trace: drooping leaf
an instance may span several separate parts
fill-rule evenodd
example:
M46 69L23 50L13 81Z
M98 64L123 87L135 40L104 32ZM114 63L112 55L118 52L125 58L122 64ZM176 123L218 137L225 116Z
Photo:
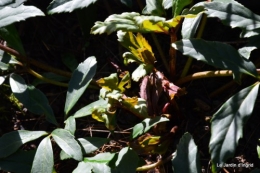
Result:
M86 116L93 114L92 113L95 109L99 109L106 110L108 106L108 104L107 100L101 99L98 100L82 108L76 112L73 116L76 118L80 118Z
M154 119L148 118L144 119L141 123L136 124L133 128L132 134L131 137L133 139L140 135L144 134L145 133L152 127L157 124L161 122L169 121L170 120L164 117L156 116L158 117L152 118Z
M2 159L0 159L0 170L7 172L23 173L27 173L30 172L32 165L35 153L33 150L29 151L18 150L18 151L7 157Z
M124 147L126 148L121 149L118 155L118 156L117 160L115 164L117 169L118 170L123 173L131 173L136 172L136 169L138 165L139 159L139 158L135 151L128 147Z
M71 12L77 9L81 9L87 7L92 4L96 2L98 0L83 0L85 1L79 0L53 0L50 5L49 5L47 9L48 13L49 14L60 13L67 12Z
M23 78L16 74L12 74L10 77L10 84L12 91L17 99L31 112L39 115L44 114L46 115L46 120L56 125L58 125L58 124L54 115L53 111L48 102L48 100L44 94L39 90L32 86L27 86Z
M250 57L251 52L256 49L260 47L260 39L259 34L258 36L254 36L249 38L248 39L249 42L243 47L238 50L240 54L241 55L247 59L251 58Z
M223 165L228 159L234 155L239 140L242 136L243 132L243 127L247 120L250 116L253 110L256 99L258 93L259 83L256 83L240 91L225 102L217 112L213 116L211 123L211 137L209 146L211 155L212 163L213 161L212 172L216 172L222 168L215 164Z
M136 103L135 98L127 98L129 99L125 99L120 103L122 103L122 107L127 110L131 112L138 117L142 119L144 119L148 117L149 117L148 114L146 102L147 101L141 98L137 98L137 102Z
M232 27L237 27L242 28L246 30L252 30L258 28L260 28L260 16L254 13L247 8L235 1L228 3L217 2L213 1L215 2L206 2L202 3L206 10L205 13L206 13L208 17L216 17L220 19L225 24Z
M44 13L37 8L33 6L27 6L21 5L15 8L9 7L8 6L1 9L0 12L0 28L3 27L7 26L13 23L21 21L31 17L40 16L44 16Z
M91 31L92 34L101 34L105 33L110 34L115 31L122 30L122 31L143 32L141 33L152 32L159 32L168 33L169 28L173 27L175 27L170 25L171 21L166 21L165 18L154 16L143 16L138 13L134 12L124 12L126 13L119 14L115 14L111 15L103 22L98 21L95 24L92 28Z
M25 55L25 51L22 44L19 34L14 24L11 24L2 28L0 28L0 35L8 44L8 46L12 47L12 48L20 53L20 54Z
M173 43L172 46L183 53L183 55L187 55L192 57L198 60L203 61L210 65L224 69L231 70L232 70L234 74L235 80L240 81L240 74L243 73L256 77L257 75L256 69L253 63L250 61L240 56L237 50L231 46L223 43L217 42L213 42L205 41L201 39L183 39L183 40Z
M195 18L185 18L182 25L182 29L181 31L183 40L184 39L193 38L196 33L202 17L204 15L202 13L198 14Z
M147 14L155 16L160 16L165 15L165 12L163 7L163 3L162 1L164 0L146 0L146 5L143 10L142 12L143 14Z
M68 130L62 129L57 128L51 133L53 138L54 138L55 142L58 144L61 149L74 159L80 161L83 159L81 148L77 141L74 138L74 137Z
M173 0L173 4L172 13L175 18L176 16L180 15L184 7L192 3L192 0Z
M94 58L93 56L88 58L82 63L80 63L76 70L73 72L71 80L70 80L66 98L65 106L64 110L66 116L69 112L76 103L80 97L84 92L87 87L95 74L96 70L96 66L97 62L95 56Z
M19 131L15 131L4 134L0 139L0 158L2 158L6 157L10 155L16 151L24 144L30 141L32 141L48 134L47 132L43 131L35 131L17 130Z
M73 136L76 130L76 124L75 117L71 116L65 121L65 125L66 124L64 128L64 129L70 131L70 132Z
M14 8L18 7L20 5L26 1L27 0L1 0L0 3L0 9L7 6Z
M54 164L54 160L53 151L50 139L50 136L48 136L42 140L37 149L33 162L32 166L31 173L52 173Z
M189 133L185 133L182 137L177 147L176 155L172 160L172 168L174 172L179 173L184 173L182 172L189 173L201 173L201 168L200 163L198 150L196 145L192 137Z
M95 151L101 147L102 146L110 140L106 138L91 137L87 137L85 138L78 138L78 140L82 147L84 152L84 154L89 154Z

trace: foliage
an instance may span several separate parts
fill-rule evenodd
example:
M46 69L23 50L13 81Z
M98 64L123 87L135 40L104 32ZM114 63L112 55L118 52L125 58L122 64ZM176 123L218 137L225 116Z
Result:
M94 82L97 69L98 58L92 55L77 65L73 55L64 55L63 63L74 73L69 73L51 67L28 57L14 23L36 16L44 16L43 12L34 6L25 6L23 0L12 2L6 1L0 2L0 36L7 44L0 43L0 66L1 72L0 85L8 85L8 77L11 91L15 97L30 113L45 117L54 126L50 131L24 130L19 130L6 133L0 137L0 168L6 171L25 172L39 172L50 173L55 171L55 145L60 148L59 160L73 159L79 162L73 172L125 172L146 171L164 163L164 160L160 160L154 165L143 165L140 155L170 154L169 146L173 146L172 141L178 132L182 123L177 123L169 131L167 124L175 112L176 116L180 110L177 99L186 94L185 88L181 88L181 82L186 75L179 77L175 72L176 60L176 51L209 65L213 68L226 70L215 74L217 76L233 75L234 80L240 84L243 75L250 75L256 82L238 92L227 100L216 112L211 119L211 138L209 142L209 149L212 166L212 172L217 173L228 160L234 156L240 139L243 135L243 130L254 109L259 89L259 80L257 64L250 60L251 52L259 47L260 16L252 12L241 4L235 1L216 0L212 2L200 2L194 5L191 0L159 0L146 0L146 5L141 14L137 12L124 12L120 14L112 14L103 21L97 21L90 30L91 34L110 34L117 32L118 42L129 51L122 54L124 65L129 66L132 62L138 65L134 71L121 70L124 67L117 67L118 72L99 79ZM101 147L110 141L110 139L98 137L80 137L76 136L78 119L91 115L93 120L104 123L105 127L112 133L117 129L118 115L121 110L127 111L132 115L139 118L139 122L134 125L127 144L114 151L95 152ZM224 25L241 29L241 38L248 38L248 43L239 49L225 43L204 40L197 34L203 32L203 25L199 25L207 18L215 18L219 18ZM198 149L191 134L187 132L180 139L176 152L170 155L173 172L201 172L201 167ZM33 86L24 79L24 73L28 73L45 82L60 86L67 87L67 91L64 108L64 118L59 122L46 95L35 86L42 83L36 81ZM160 33L169 37L170 43L169 64L165 63L165 69L169 69L170 80L155 63L160 59L167 62L164 57L157 58L152 47L144 36L148 33ZM47 9L47 15L68 12L78 12L81 8L91 7L97 0L82 1L78 0L52 0ZM99 99L80 108L77 107L85 92L92 85L99 89ZM27 151L20 148L27 143L38 140L37 150ZM31 64L52 73L40 74L32 69ZM139 97L134 90L132 82L140 82ZM128 0L119 1L129 7L133 6L133 1ZM167 9L171 9L172 14L171 19L166 19ZM182 40L177 38L180 32L183 36ZM260 155L259 144L257 150L258 158ZM198 78L212 77L208 74ZM191 65L187 64L184 68L189 69ZM19 169L12 167L18 164ZM78 13L79 21L82 16ZM196 79L192 76L189 80Z

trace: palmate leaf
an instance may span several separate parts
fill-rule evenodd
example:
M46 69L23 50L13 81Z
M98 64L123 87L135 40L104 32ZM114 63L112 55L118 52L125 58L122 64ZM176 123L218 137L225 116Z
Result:
M189 133L185 133L182 137L179 143L177 148L176 155L172 160L172 168L175 173L199 173L201 172L201 168L199 160L199 155L197 147L192 137Z
M223 43L217 42L211 42L205 41L201 39L183 39L172 44L173 47L183 53L183 55L187 55L192 57L198 60L205 62L210 65L224 69L231 70L232 70L234 74L235 80L240 81L240 74L243 73L256 77L257 75L256 69L253 63L250 61L240 56L237 50L231 46Z
M32 141L48 134L47 132L43 131L33 131L21 130L17 130L19 131L15 131L8 133L4 134L0 139L0 158L2 158L6 157L10 155L16 151L24 144L30 141Z
M98 0L53 0L50 5L49 5L47 9L49 15L50 14L66 12L71 12L77 9L81 9L87 7L92 4L96 2Z
M9 7L8 6L1 9L0 10L0 28L3 27L7 26L13 23L21 21L31 17L40 16L44 16L44 13L37 8L33 6L27 6L21 5L15 8Z
M53 151L51 143L50 136L48 136L42 140L37 149L33 162L32 166L31 173L52 173L54 164L54 160Z
M84 62L80 63L77 68L73 72L71 80L70 80L66 98L65 106L64 111L66 116L67 116L69 112L76 103L81 96L84 92L88 86L96 72L97 62L95 57L94 56L90 56L92 57L87 58Z
M213 116L211 123L211 137L209 146L211 155L211 158L213 163L212 170L214 173L218 172L221 168L221 166L215 166L218 165L223 165L228 159L234 155L239 139L242 137L244 125L252 113L257 96L258 95L259 83L256 83L242 90L233 96L224 103L221 107Z
M252 30L258 28L260 28L260 16L255 14L251 11L242 5L235 1L230 2L230 3L217 2L213 1L215 2L207 2L199 3L194 6L201 6L205 7L206 11L204 12L206 13L208 17L216 17L220 19L223 23L232 27L237 27L242 28L246 30Z
M167 21L164 18L156 16L143 16L138 13L134 12L124 12L126 13L119 14L115 14L111 15L103 22L98 21L95 24L92 28L91 31L92 34L101 34L105 33L110 34L115 31L120 30L125 31L140 32L144 33L151 32L159 32L168 33L169 28L176 26L179 22L177 20Z

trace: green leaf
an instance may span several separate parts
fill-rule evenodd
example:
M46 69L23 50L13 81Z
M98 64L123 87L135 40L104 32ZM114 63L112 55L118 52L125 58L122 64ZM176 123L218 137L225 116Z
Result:
M67 130L57 128L59 129L56 129L52 132L52 136L57 144L58 144L61 149L70 156L74 159L80 161L83 159L81 148L77 141L75 140L73 135Z
M84 154L89 154L95 151L101 147L102 146L110 140L106 138L91 137L87 137L85 138L78 138L78 140L82 147L84 152Z
M86 116L91 115L94 110L99 109L106 110L108 106L108 104L107 100L101 99L98 100L82 108L76 112L73 116L76 118L80 118Z
M140 64L137 69L136 68L132 74L132 79L137 82L141 79L139 78L141 78L148 74L152 71L154 66L151 64Z
M16 151L24 144L30 141L32 141L48 134L47 132L43 131L35 131L17 130L19 131L15 131L4 134L0 139L0 158L2 158L6 157L10 155Z
M33 6L27 6L21 5L15 8L9 7L8 6L1 9L0 12L0 28L3 27L7 26L13 23L21 21L31 17L40 16L44 16L44 13L37 8Z
M115 14L111 15L103 22L97 21L93 27L92 26L91 33L94 34L101 34L105 33L110 34L115 31L122 30L122 31L143 32L141 33L154 32L160 32L167 33L169 32L169 28L173 27L173 26L170 21L166 21L165 18L160 17L156 16L143 16L138 13L134 12L124 12L126 13L119 14Z
M43 77L57 81L69 81L69 78L59 75L56 74L51 72L46 72L48 73L41 73L41 74ZM34 86L38 86L37 85L46 83L48 83L42 80L37 78L33 81L32 85Z
M52 147L51 143L50 136L46 136L41 142L38 147L34 158L32 167L31 172L32 173L52 173L53 168L54 164L53 150Z
M185 133L180 140L180 141L177 147L176 155L172 160L172 168L174 172L175 173L199 173L201 172L201 168L200 163L198 150L196 145L192 137L189 133Z
M182 29L181 31L183 40L184 39L193 38L196 33L202 17L204 15L202 13L198 14L195 18L185 18L182 25Z
M6 76L0 76L0 85L2 85L4 83Z
M212 170L214 173L221 169L221 166L215 166L218 165L223 165L228 159L234 155L239 140L242 136L243 132L243 127L247 120L250 116L254 108L254 106L258 93L259 83L250 86L240 91L225 102L217 112L213 116L211 123L211 137L209 146L211 155L211 158L213 163Z
M231 46L230 45L218 42L211 42L205 41L201 39L183 39L183 40L173 43L172 46L183 53L183 55L187 55L192 57L198 60L205 62L210 65L224 69L231 70L232 70L234 74L235 80L239 81L240 79L240 73L244 73L255 77L257 76L256 68L252 62L240 56L237 50Z
M144 119L141 123L136 124L133 128L132 134L131 137L133 139L140 135L144 134L145 133L152 127L157 124L161 122L169 121L170 120L164 117L156 116L155 118L151 119L152 118L148 118Z
M26 1L27 0L1 0L0 3L0 9L3 7L8 6L14 8L18 7L20 5Z
M23 45L18 32L14 24L11 24L2 28L0 28L0 35L8 44L8 46L12 47L14 49L20 53L20 54L25 55L25 51L23 47Z
M98 85L108 91L117 90L118 88L118 80L117 73L113 73L111 74L110 75L110 76L102 78L96 81Z
M78 167L77 165L76 169L73 170L73 173L84 173L82 172L87 173L92 173L92 168L93 168L91 164L92 163L81 161L83 162L79 162Z
M242 5L238 3L235 1L231 2L233 3L212 2L208 2L202 3L206 10L205 13L206 13L208 17L216 17L220 19L226 25L233 27L237 27L242 28L246 30L252 30L258 28L260 28L260 16L255 14L251 11Z
M61 161L62 160L71 159L72 157L66 153L62 150L61 149L60 156Z
M12 91L17 99L31 112L39 115L44 114L46 115L46 120L56 125L58 125L58 124L54 115L53 111L48 102L48 100L44 94L39 90L35 88L32 86L27 86L23 78L16 74L12 74L10 77L10 84Z
M34 150L28 151L18 150L18 151L11 155L3 159L0 159L0 170L8 172L22 173L26 173L30 172L32 165L35 153L35 151Z
M175 17L179 15L180 15L183 9L183 8L192 3L192 0L173 0L173 5L172 12L174 17Z
M126 148L121 149L118 155L117 161L116 162L116 166L117 170L118 170L122 173L131 173L136 172L136 168L137 168L139 162L139 158L137 154L130 148L128 147L124 147Z
M76 57L72 54L68 53L64 54L62 56L62 62L72 71L73 71L77 68L78 64Z
M238 50L240 54L241 55L247 59L251 58L250 57L251 52L256 49L260 47L260 36L258 35L259 36L255 36L248 38L248 40L249 42L243 47Z
M49 6L48 6L47 10L48 14L60 13L67 12L71 12L77 9L81 9L87 7L92 4L96 2L98 0L83 0L85 1L79 0L53 0Z
M65 107L64 111L66 116L69 112L76 103L80 97L84 92L95 74L96 70L96 66L97 62L95 57L93 56L88 58L82 63L80 63L76 70L73 72L71 80L70 80L66 98Z
M156 16L160 16L165 15L165 12L163 7L162 0L146 0L146 5L143 10L142 12L143 14L147 14Z
M111 153L107 152L105 153L100 153L98 154L93 157L86 157L84 158L84 162L94 162L103 163L107 164L108 163L114 158L115 154L116 153Z
M65 121L65 125L66 124L64 128L64 129L70 131L70 132L73 136L76 130L76 124L75 117L71 116Z
M137 116L142 119L149 117L148 114L146 100L145 100L141 98L136 98L136 100L137 101L131 101L136 97L131 97L133 98L128 98L123 100L121 103L123 108L131 112Z
M257 145L257 150L259 160L260 158L260 145ZM260 139L259 140L260 142Z

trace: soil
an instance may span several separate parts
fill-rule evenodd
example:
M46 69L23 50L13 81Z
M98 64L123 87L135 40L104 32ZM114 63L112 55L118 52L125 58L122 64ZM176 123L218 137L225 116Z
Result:
M122 59L122 54L125 50L119 44L115 33L108 35L88 35L83 33L77 19L77 15L74 11L73 13L64 13L28 19L24 22L20 22L16 25L22 40L27 56L50 65L56 68L68 71L71 70L62 63L62 57L69 54L74 56L78 62L81 62L91 55L97 57L98 67L97 72L95 76L95 80L117 72L117 69L109 62L113 62L123 69L131 71L137 67L134 65L124 66ZM211 168L209 151L210 129L210 119L213 115L224 102L233 95L245 87L254 83L254 79L248 77L244 77L240 85L232 81L231 77L223 78L209 78L192 81L184 84L180 87L186 88L187 94L176 99L178 109L170 108L169 112L173 117L166 127L169 132L172 127L178 125L178 131L175 136L171 139L171 144L165 154L161 155L140 155L146 163L155 163L160 157L165 158L175 151L180 138L185 132L189 132L193 137L198 148L202 167L202 172L209 173ZM142 120L123 110L118 110L117 119L117 127L114 133L110 133L103 124L96 121L89 117L77 120L77 126L76 137L85 137L89 136L110 138L112 141L101 148L96 152L116 152L126 145L129 140L129 129ZM260 132L260 111L260 99L258 98L256 102L254 111L244 128L243 137L239 142L235 155L226 163L231 164L237 164L241 163L254 165L248 168L226 167L219 172L228 173L238 172L245 173L249 172L256 168L260 168L260 162L256 150L257 143L259 146ZM1 114L0 119L0 135L15 130L23 129L30 130L41 130L52 131L56 127L45 121L44 117L40 117L30 113L24 108L10 102L8 98L11 92L2 86L0 88L0 101L4 108L0 107ZM221 24L218 19L208 19L203 38L207 40L224 42L238 48L245 44L244 40L239 39L240 29L232 29ZM67 88L55 86L48 84L40 84L36 87L46 95L59 123L63 124L64 113L63 112ZM119 13L129 11L135 11L140 12L138 5L134 3L132 9L125 6L115 0L112 0L109 7L102 1L98 1L95 5L95 13L91 16L86 16L86 21L104 21L111 13ZM55 168L57 172L63 173L72 172L79 163L71 159L63 161L59 161L59 154L60 150L58 146L54 146L55 160ZM72 112L96 100L99 94L99 90L95 89L88 89L81 98ZM215 70L215 68L198 61L193 61L189 74L201 71L210 70ZM170 41L168 37L159 33L157 37L165 54L168 55ZM26 4L36 6L45 12L50 0L29 0ZM155 172L172 173L171 163L167 162L162 166L148 172L150 173ZM178 53L177 62L177 76L180 75L187 59ZM161 58L157 58L156 67L164 73L167 78L171 77L166 71L160 59ZM145 34L145 36L153 48L156 57L159 57L159 53L155 47L154 43L149 34ZM133 83L130 95L138 95L139 89L139 83ZM35 149L39 141L34 141L25 145L24 148L31 150ZM36 79L28 74L21 74L29 85ZM251 59L257 62L260 52L257 50L252 53ZM219 91L219 88L230 84L225 90ZM45 73L40 69L33 67L36 72Z

